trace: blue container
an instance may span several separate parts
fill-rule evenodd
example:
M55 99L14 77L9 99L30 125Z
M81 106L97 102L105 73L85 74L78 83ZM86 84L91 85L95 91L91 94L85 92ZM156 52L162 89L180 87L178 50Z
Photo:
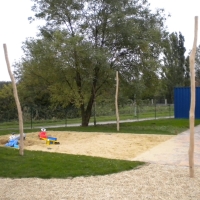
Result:
M46 137L50 140L57 141L57 138L51 137Z
M189 119L190 103L190 93L191 95L190 87L176 87L174 90L174 114L175 118L182 118ZM196 119L200 119L200 87L196 87L196 100L195 113L195 117Z

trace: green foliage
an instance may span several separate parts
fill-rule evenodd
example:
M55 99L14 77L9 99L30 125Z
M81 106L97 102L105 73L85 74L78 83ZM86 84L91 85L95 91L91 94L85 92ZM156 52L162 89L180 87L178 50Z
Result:
M195 65L196 80L196 85L199 86L200 86L200 45L199 45L196 50Z
M33 63L30 59L30 58L26 61L24 58L22 63L16 63L14 64L15 70L15 76L18 81L18 93L20 98L21 106L23 107L27 105L32 106L49 106L50 104L50 92L48 89L48 85L50 81L48 74L48 69L47 67L46 73L39 69L39 67L34 67L36 66L39 59ZM32 56L34 56L35 52L34 51ZM27 57L28 56L28 52L26 52ZM29 40L33 41L33 38ZM34 49L30 49L31 52ZM37 54L39 57L39 52Z
M4 84L2 88L0 90L0 121L7 121L11 120L16 119L18 115L17 114L17 110L13 94L12 86L10 82L9 84Z
M179 35L176 33L171 33L164 42L165 42L164 47L164 51L162 72L163 86L164 87L163 91L164 95L168 100L168 102L172 103L173 99L174 87L186 86L187 83L188 85L188 81L186 81L186 77L188 80L188 62L185 58L184 54L186 50L184 46L184 37L180 32Z
M0 81L0 89L1 89L5 86L3 85L7 85L11 83L8 81Z
M33 177L49 179L50 178L68 178L82 176L90 176L103 175L110 174L133 169L144 164L143 162L128 161L122 160L107 159L103 158L86 156L78 155L73 155L54 153L50 153L38 151L30 151L26 150L24 156L19 156L18 150L12 148L0 147L1 152L0 157L1 162L0 163L0 177L9 178L31 178Z
M185 62L185 76L184 83L185 81L184 86L190 86L190 69L189 56L187 56Z
M51 105L65 107L72 104L79 108L82 118L82 125L87 126L90 119L92 106L95 100L101 96L109 94L113 94L115 69L119 71L125 85L141 81L146 93L145 96L149 96L155 93L155 87L157 78L156 74L161 47L162 40L164 33L164 26L165 16L162 10L158 10L154 14L150 9L147 1L140 0L106 1L89 0L85 1L67 0L31 0L35 3L32 9L35 13L34 19L42 19L46 21L46 25L40 28L40 39L30 39L25 42L23 48L25 55L22 61L22 65L18 64L19 68L16 73L20 75L21 84L24 91L24 98L30 96L29 101L33 100L34 105L41 100L45 103L51 101ZM151 94L148 93L148 77L151 77ZM136 85L137 91L144 91ZM42 85L42 90L37 86ZM38 99L36 103L35 97Z

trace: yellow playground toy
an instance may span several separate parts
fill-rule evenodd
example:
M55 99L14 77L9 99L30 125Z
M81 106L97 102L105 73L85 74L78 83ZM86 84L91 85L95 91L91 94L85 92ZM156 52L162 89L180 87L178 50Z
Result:
M55 144L59 144L61 143L57 141L57 138L49 136L47 136L46 129L44 128L43 127L38 135L38 137L42 140L46 140L46 144L48 145Z

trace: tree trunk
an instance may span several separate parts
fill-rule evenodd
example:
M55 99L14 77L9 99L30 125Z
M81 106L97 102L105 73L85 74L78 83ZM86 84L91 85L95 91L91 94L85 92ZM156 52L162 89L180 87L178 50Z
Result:
M24 141L23 130L23 120L21 107L20 102L18 96L17 88L16 85L14 77L11 71L11 69L8 57L7 48L6 44L3 44L4 51L5 57L6 62L8 71L11 79L13 88L13 92L17 108L18 112L19 125L20 139L20 146L19 151L20 155L24 155L24 143L23 139Z
M190 112L190 138L189 155L189 169L190 177L193 178L194 176L194 123L195 115L194 117L195 111L195 67L194 69L195 61L196 50L197 42L198 22L198 18L196 15L195 19L195 23L194 40L193 47L192 51L190 55L190 69L191 77L190 75L191 83L191 95Z
M82 121L82 125L83 127L87 127L89 124L90 119L92 110L84 110L84 108L81 108L81 113Z
M95 95L91 94L89 101L87 105L87 106L86 110L84 104L81 105L81 112L82 122L82 126L84 127L88 126L92 112L92 109L94 101L94 96Z

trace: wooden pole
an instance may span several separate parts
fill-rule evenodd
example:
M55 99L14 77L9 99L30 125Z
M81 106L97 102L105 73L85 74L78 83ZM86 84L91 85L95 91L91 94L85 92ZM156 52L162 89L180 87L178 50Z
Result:
M194 128L195 110L195 101L196 97L195 90L195 66L194 68L195 63L195 59L197 43L198 24L198 18L199 17L195 16L195 24L194 35L194 39L192 51L190 55L190 72L191 90L191 95L190 112L190 137L189 154L189 174L192 179L194 176Z
M115 102L116 112L117 126L117 131L119 131L119 117L118 102L118 97L119 83L118 71L116 71L116 89Z
M16 86L15 79L12 73L9 60L7 51L7 47L6 44L3 44L4 51L6 63L7 65L8 72L10 76L12 82L13 92L13 93L15 100L18 112L19 125L20 137L20 146L19 151L20 155L24 155L24 143L23 139L24 141L23 130L23 123L22 112L20 102L18 96L17 88Z

